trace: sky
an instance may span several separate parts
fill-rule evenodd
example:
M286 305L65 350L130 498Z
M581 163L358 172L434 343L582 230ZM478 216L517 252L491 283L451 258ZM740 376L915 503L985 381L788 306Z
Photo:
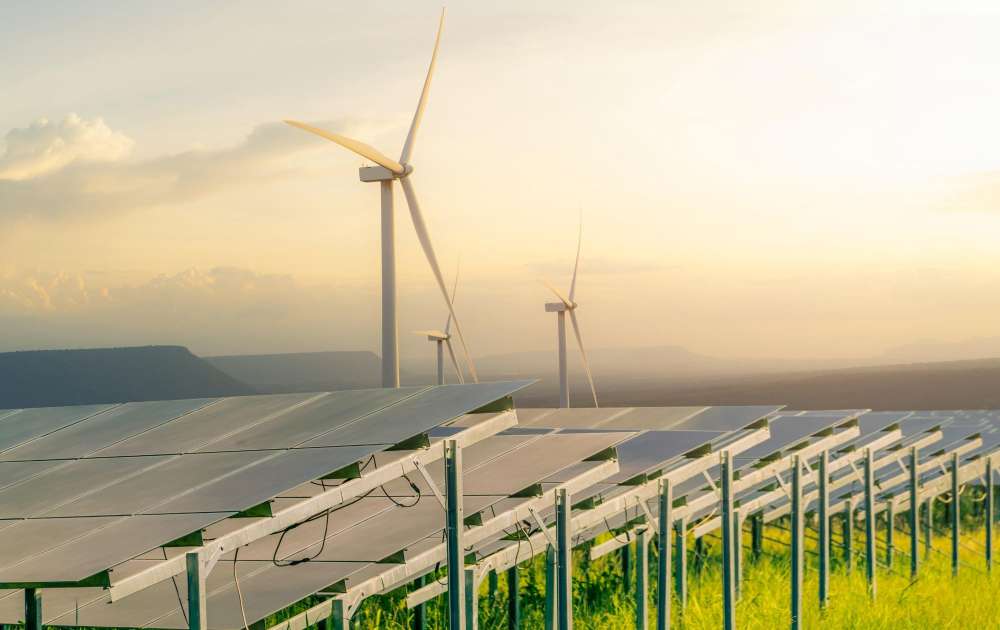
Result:
M446 276L461 268L456 308L475 356L555 347L555 320L542 306L551 298L541 278L568 289L581 215L583 242L577 298L584 339L591 348L674 345L717 357L832 358L868 357L920 343L944 359L952 347L1000 346L995 314L1000 307L1000 145L1000 8L991 2L758 2L449 2L439 62L414 156L412 177ZM8 0L0 9L0 350L166 343L186 345L199 355L346 349L379 351L379 223L377 186L358 181L358 156L280 123L286 117L310 121L398 156L426 70L441 5L425 2L28 2ZM445 308L397 192L400 345L404 357L432 356L431 345L410 331L444 326Z

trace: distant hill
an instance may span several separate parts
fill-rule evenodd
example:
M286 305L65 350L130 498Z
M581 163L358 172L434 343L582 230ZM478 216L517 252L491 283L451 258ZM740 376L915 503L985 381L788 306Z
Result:
M259 391L271 393L325 391L334 390L381 387L381 359L374 353L365 351L331 351L322 352L204 357L207 362L233 378L250 385Z
M70 350L53 350L0 353L0 408L34 407L242 395L256 393L252 387L225 374L180 346L147 346L137 347Z
M710 379L698 385L660 380L633 381L610 379L597 382L602 405L784 404L791 408L806 409L867 408L879 410L1000 408L1000 358L973 360L889 365L831 370ZM543 401L523 398L545 396L554 397L554 388L527 389L519 404L536 404ZM574 383L575 399L583 400L584 385Z

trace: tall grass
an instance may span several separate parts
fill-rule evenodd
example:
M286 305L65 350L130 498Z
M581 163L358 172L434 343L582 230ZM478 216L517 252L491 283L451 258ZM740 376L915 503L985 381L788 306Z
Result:
M950 542L943 528L944 518L937 518L932 550L925 551L921 540L919 579L909 580L909 540L902 520L898 521L894 541L894 560L891 568L885 565L884 522L879 529L876 597L870 597L864 570L864 529L855 529L853 569L847 570L837 524L834 529L829 605L821 612L818 601L818 579L815 554L807 554L804 587L804 628L853 629L1000 628L1000 576L993 578L986 574L982 532L973 530L963 536L960 551L961 564L957 577L952 577ZM787 531L780 525L768 527L761 557L751 558L748 536L743 542L745 546L742 595L737 607L738 628L768 630L789 627L790 578ZM620 630L635 628L634 584L624 585L618 553L589 562L589 545L574 551L574 623L577 628ZM705 555L690 562L688 605L682 612L675 598L672 607L674 627L690 630L719 628L722 618L722 595L718 540L707 538ZM380 628L398 630L412 627L412 612L407 610L402 592L368 599L355 616L353 628ZM544 560L540 557L521 564L521 604L523 629L544 628ZM485 581L480 591L479 627L485 630L499 630L507 628L506 580L501 576L493 598ZM428 628L448 627L444 597L427 604ZM650 627L655 627L656 545L650 556ZM807 535L807 551L815 550L815 534Z

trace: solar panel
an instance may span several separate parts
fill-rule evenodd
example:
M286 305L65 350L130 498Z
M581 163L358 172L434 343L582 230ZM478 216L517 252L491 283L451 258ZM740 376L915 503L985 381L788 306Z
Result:
M241 549L238 566L248 619L258 619L352 575L360 578L385 568L373 563L408 547L426 548L439 541L444 522L442 509L426 490L423 500L409 509L396 506L386 497L375 494L331 514L329 526L320 518L289 531L276 551L276 536L255 542ZM511 499L507 497L532 484L552 477L559 471L632 435L626 432L577 431L561 433L513 430L494 436L463 452L466 515L493 505L500 510L531 498ZM173 583L167 580L108 606L105 595L90 593L80 602L79 625L186 627ZM232 581L232 553L225 556L209 577L208 618L212 628L243 628L243 622ZM56 595L46 601L46 623L75 624L76 602ZM322 548L322 552L310 562L293 566L275 566L271 557L288 560L315 555ZM407 483L387 484L388 493L401 501L404 489L412 495ZM137 570L150 560L133 560L121 568L126 573ZM185 606L186 592L183 578L175 580ZM440 478L440 464L431 469L431 477ZM207 532L220 531L226 526L222 522ZM0 601L0 616L7 609ZM415 477L414 482L424 486L424 481Z
M219 399L193 399L155 402L128 403L108 408L102 412L94 414L81 421L61 429L42 440L25 443L1 454L0 461L17 461L51 459L68 459L85 457L111 444L125 440L205 406ZM23 417L14 421L23 422Z
M58 430L72 425L94 415L111 408L111 405L84 405L86 406L41 408L15 410L0 418L0 453L48 435Z
M29 533L43 530L47 535L33 539L47 546L11 545L0 553L0 583L76 582L91 578L105 569L273 498L282 492L342 468L440 424L512 393L528 383L516 382L401 390L362 390L357 392L236 397L216 400L24 410L0 420L7 444L21 446L7 455L43 454L50 439L59 453L75 453L81 460L0 461L7 485L0 492L0 518L10 519L2 530L7 539L30 538ZM264 439L293 449L229 450ZM60 429L87 438L75 450ZM113 416L123 421L125 439L109 429ZM31 428L18 428L11 424L16 419L32 418ZM93 435L84 428L94 426Z

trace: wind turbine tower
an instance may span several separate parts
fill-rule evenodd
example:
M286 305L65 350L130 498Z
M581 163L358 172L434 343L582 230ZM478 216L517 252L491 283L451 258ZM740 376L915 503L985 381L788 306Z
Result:
M465 341L459 321L454 311L416 195L412 181L413 167L411 163L416 137L427 102L440 44L445 14L442 10L431 60L416 110L398 161L392 159L368 144L297 121L286 119L286 123L334 142L376 164L359 168L361 182L379 182L381 203L382 341L382 387L399 387L399 369L394 210L394 182L399 182L408 206L415 232L449 310L472 378L478 383L477 374Z
M595 407L599 406L596 391L589 363L582 339L576 312L579 305L574 299L575 295L575 287L578 273L582 240L582 219L578 237L578 246L568 298L546 281L546 285L560 301L545 303L545 312L555 312L557 316L558 356L560 400L560 408L566 408L570 407L566 341L566 317L568 313L579 349Z

